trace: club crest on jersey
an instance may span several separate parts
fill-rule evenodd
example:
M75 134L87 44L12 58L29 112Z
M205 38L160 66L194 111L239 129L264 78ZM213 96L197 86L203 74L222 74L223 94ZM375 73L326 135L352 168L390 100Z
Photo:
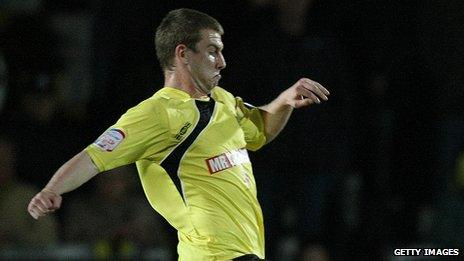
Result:
M245 163L250 163L250 161L246 149L237 149L239 150L230 151L208 159L206 159L206 163L208 167L210 174L213 174L223 170L231 168L235 166L244 164Z
M103 150L110 152L114 150L123 140L125 137L125 133L120 129L112 128L114 129L109 129L99 137L98 138L94 143L96 146Z

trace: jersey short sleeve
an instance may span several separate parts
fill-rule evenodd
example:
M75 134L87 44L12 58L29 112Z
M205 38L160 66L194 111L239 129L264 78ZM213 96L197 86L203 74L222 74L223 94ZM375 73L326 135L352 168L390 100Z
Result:
M246 149L253 151L255 151L262 147L266 142L266 137L264 127L264 121L261 113L259 108L246 104L240 97L236 97L227 91L220 87L215 87L213 90L213 97L217 98L233 111L236 116L237 120L241 127L244 133L245 137L246 144Z
M169 132L166 126L166 120L164 115L157 109L156 102L149 99L128 110L114 125L109 128L93 143L85 149L90 156L97 167L101 171L106 171L121 166L133 163L138 160L143 159L149 159L155 162L160 162L163 150L165 150L167 142L169 138Z
M236 103L236 107L239 123L243 130L245 135L245 139L247 143L246 148L252 151L255 151L262 147L266 143L266 139L264 127L264 121L260 112L259 108L255 107L249 105L244 103L240 96L235 98Z

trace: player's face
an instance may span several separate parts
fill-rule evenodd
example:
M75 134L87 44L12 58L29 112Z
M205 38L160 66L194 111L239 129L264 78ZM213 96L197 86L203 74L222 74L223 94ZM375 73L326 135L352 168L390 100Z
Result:
M188 67L193 81L198 91L205 94L209 94L212 89L216 86L221 78L220 71L225 68L226 64L222 52L224 46L222 42L221 36L217 31L206 29L201 32L202 37L196 46L196 52L192 50L189 50L190 54Z

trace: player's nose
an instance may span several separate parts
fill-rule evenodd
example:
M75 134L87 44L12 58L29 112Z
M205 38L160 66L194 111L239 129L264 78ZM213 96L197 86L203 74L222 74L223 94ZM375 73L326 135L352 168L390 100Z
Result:
M217 66L218 69L221 70L225 68L226 66L226 62L224 57L222 53L219 53L218 61Z

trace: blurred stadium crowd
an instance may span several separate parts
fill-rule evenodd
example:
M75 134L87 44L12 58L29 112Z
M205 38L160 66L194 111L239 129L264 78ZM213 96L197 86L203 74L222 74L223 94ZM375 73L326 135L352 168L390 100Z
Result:
M254 105L264 104L300 77L306 76L320 82L332 92L331 100L326 104L295 112L283 133L268 146L252 154L260 199L265 217L267 257L273 260L370 260L391 259L392 249L423 246L453 248L464 247L464 47L464 2L456 0L436 1L355 0L351 1L321 0L171 1L87 0L0 0L0 259L17 257L68 258L130 258L158 260L174 260L176 235L164 220L152 210L144 196L133 165L102 174L78 190L65 195L62 209L55 214L37 222L27 215L26 207L31 197L44 185L59 166L90 143L126 110L152 94L161 86L163 79L154 51L154 31L164 15L171 9L185 7L201 10L217 18L224 26L225 57L228 65L220 85Z

